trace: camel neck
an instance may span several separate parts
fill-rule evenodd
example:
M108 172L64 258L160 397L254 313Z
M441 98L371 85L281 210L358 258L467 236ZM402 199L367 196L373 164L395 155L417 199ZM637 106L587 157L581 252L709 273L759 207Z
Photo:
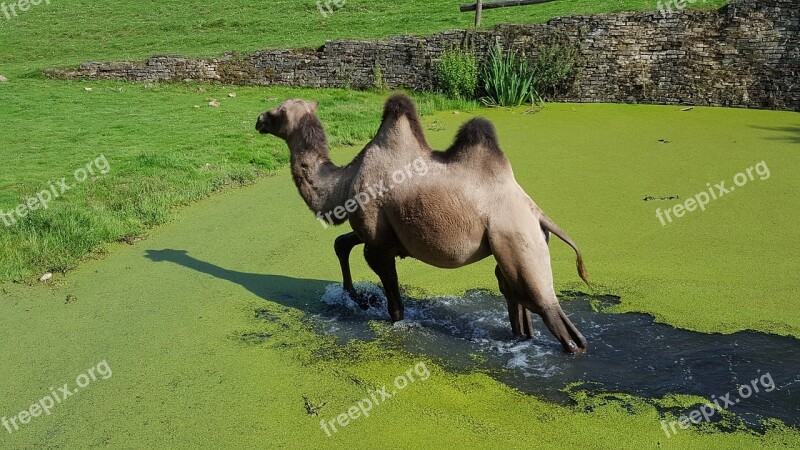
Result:
M348 179L344 175L344 169L335 165L330 159L324 130L322 125L316 117L309 115L300 125L297 130L287 140L291 153L291 167L293 178L301 196L309 207L315 213L326 213L346 201Z

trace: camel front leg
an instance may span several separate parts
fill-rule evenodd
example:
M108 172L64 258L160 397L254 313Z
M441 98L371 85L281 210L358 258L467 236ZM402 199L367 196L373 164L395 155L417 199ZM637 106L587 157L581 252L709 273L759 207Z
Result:
M404 309L397 276L396 269L395 255L390 253L381 251L373 247L365 246L364 256L369 266L379 277L382 283L388 302L388 311L392 322L402 321L404 317Z
M499 289L505 298L508 306L509 319L513 334L517 337L528 338L533 338L533 333L532 316L531 312L527 309L517 300L515 295L502 273L499 266L496 266L495 274L498 280Z
M335 252L339 260L343 278L343 288L358 305L363 309L367 309L369 305L367 301L358 297L354 288L352 278L349 262L349 258L351 251L355 246L364 243L353 231L342 235L336 238L334 245Z

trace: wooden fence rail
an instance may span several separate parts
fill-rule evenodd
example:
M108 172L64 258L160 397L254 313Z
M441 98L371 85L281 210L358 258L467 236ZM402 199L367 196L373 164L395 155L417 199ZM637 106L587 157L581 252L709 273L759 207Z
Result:
M479 27L481 20L481 12L485 9L489 9L520 6L545 3L556 0L504 0L486 3L481 0L476 0L475 3L464 4L460 5L460 11L463 12L476 11L475 27Z

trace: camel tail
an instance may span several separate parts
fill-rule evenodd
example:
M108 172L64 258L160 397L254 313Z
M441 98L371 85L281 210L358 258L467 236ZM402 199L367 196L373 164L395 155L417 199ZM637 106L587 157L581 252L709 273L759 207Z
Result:
M588 275L584 264L582 255L577 245L569 235L568 235L545 214L542 211L539 218L541 227L557 236L571 247L576 252L577 258L576 264L578 273L581 279L591 288L591 285L588 279Z

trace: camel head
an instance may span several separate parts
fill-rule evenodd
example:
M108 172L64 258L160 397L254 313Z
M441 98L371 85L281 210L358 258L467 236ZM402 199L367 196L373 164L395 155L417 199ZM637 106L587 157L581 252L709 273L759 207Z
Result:
M307 116L314 116L319 105L318 102L310 102L298 99L289 99L277 106L261 114L258 118L256 125L256 129L263 134L271 134L283 139L287 139L300 125Z

